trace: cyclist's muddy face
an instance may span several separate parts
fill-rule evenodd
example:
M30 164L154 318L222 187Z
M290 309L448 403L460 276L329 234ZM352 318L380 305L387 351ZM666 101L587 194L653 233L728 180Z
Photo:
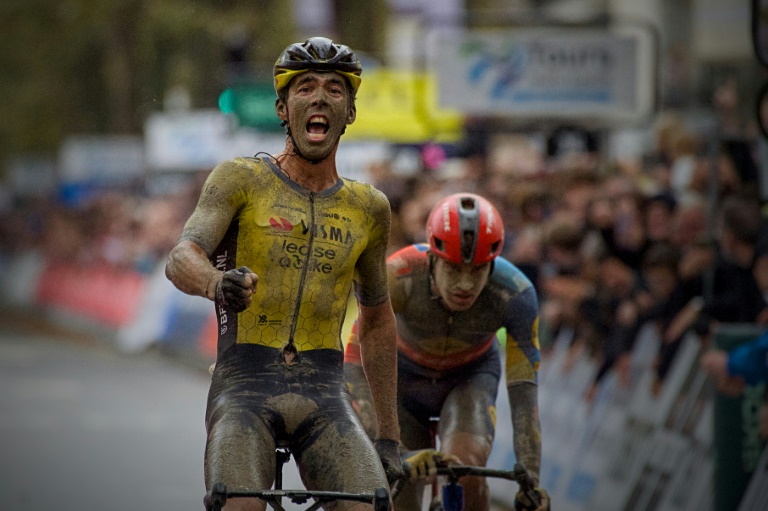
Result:
M279 101L277 106L278 114L283 118L287 116L292 135L301 153L309 160L321 160L329 156L336 146L347 124L351 124L355 119L356 113L354 102L351 98L345 78L334 72L308 72L298 75L290 84L286 102Z
M467 310L473 305L487 283L491 268L491 262L480 266L475 266L471 264L455 264L435 256L433 270L435 291L441 298L445 306L451 310L458 311Z

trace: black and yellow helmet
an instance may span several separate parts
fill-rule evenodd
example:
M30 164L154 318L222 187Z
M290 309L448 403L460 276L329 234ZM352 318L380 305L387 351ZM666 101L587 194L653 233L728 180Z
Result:
M358 59L349 47L340 44L336 44L330 39L323 37L313 37L308 39L303 43L295 43L288 46L281 54L275 63L273 71L275 91L279 93L296 75L310 70L325 71L334 71L344 76L349 82L354 92L358 91L361 81L362 68Z

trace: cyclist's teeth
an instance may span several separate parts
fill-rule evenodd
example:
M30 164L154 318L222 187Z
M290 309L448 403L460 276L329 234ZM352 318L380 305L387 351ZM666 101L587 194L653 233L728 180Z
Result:
M308 132L315 134L322 134L327 132L327 126L324 124L320 123L316 123L312 122L314 123L309 123L308 128Z

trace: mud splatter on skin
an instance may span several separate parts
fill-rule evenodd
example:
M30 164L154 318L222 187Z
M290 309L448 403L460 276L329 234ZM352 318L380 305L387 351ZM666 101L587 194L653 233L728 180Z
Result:
M341 179L333 193L310 195L292 185L267 159L239 158L217 166L207 180L197 207L185 226L182 237L200 246L196 252L172 267L178 275L191 275L189 289L196 294L205 289L213 272L246 265L261 278L250 308L235 315L219 309L220 337L219 354L211 385L207 410L206 485L219 481L236 488L270 488L274 477L274 449L277 444L289 445L295 456L302 459L301 471L307 488L370 492L387 483L375 450L354 416L343 379L340 330L354 273L357 277L361 303L365 306L389 305L384 265L390 221L387 197L367 184ZM293 365L286 365L281 350L290 337L298 349ZM315 249L324 249L323 259L313 254ZM298 304L299 284L303 285L304 294ZM305 258L311 247L314 260ZM330 285L333 293L321 288Z
M373 403L367 378L361 365L352 363L346 363L344 368L345 376L350 393L353 400L353 404L354 410L369 438L374 439L377 428L377 421L375 409Z
M519 382L508 386L509 399L511 407L512 423L514 431L514 448L520 460L530 472L532 472L538 480L540 467L541 435L537 401L537 386L530 382Z
M207 255L210 255L222 239L237 211L233 204L231 197L237 193L237 188L241 183L251 181L253 177L249 178L247 168L230 161L221 164L209 175L204 185L195 210L186 222L180 238L193 241L201 247ZM228 179L221 179L225 174Z
M287 120L294 140L302 154L309 160L320 160L328 157L336 146L347 125L355 121L356 111L353 97L342 76L336 73L324 73L309 71L293 79L289 85L287 97L278 99L276 110L281 119ZM326 136L322 142L309 142L307 134L308 121L311 117L318 114L326 116L329 122Z
M302 478L308 486L340 489L344 486L357 488L353 491L371 491L365 489L380 486L386 486L378 457L372 449L365 448L365 443L357 441L361 430L350 417L343 421L332 423L320 418L315 425L320 433L309 441L309 446L303 450L297 460L302 463ZM377 467L369 472L360 472L361 466ZM340 464L338 460L353 460L355 458L361 464L346 462Z
M305 487L312 489L358 492L372 492L376 487L386 486L386 478L376 453L352 411L343 376L341 353L336 350L315 350L299 353L294 364L290 365L280 362L281 350L255 345L236 345L221 355L213 376L207 415L208 441L206 451L206 483L209 487L218 480L234 488L264 489L271 486L274 476L274 451L276 444L289 447L297 462ZM326 509L345 509L346 503Z

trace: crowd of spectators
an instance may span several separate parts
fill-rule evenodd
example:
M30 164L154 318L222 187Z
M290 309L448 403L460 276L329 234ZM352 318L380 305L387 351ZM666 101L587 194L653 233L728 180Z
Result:
M0 243L2 256L7 257L39 254L49 261L91 266L107 265L116 269L131 270L151 274L177 241L185 220L194 208L207 170L187 176L185 184L172 193L153 194L148 192L145 185L119 186L98 186L81 190L80 197L74 200L70 197L65 200L58 194L19 199L13 204L0 210Z
M615 369L620 382L629 383L631 354L639 329L650 321L658 330L660 341L653 392L658 394L685 333L692 329L705 340L716 323L768 323L768 241L764 226L754 145L744 138L723 140L714 155L707 151L706 142L672 114L660 117L655 129L656 149L639 163L604 162L597 151L578 151L551 157L525 137L500 137L488 152L465 158L444 177L440 169L424 170L404 182L383 165L374 172L374 183L390 197L395 216L390 250L424 239L423 224L432 205L441 197L460 190L478 193L491 199L503 215L507 231L503 255L522 269L538 289L541 312L539 331L544 353L562 336L567 336L573 358L586 351L601 367L586 398L591 399L604 375Z
M715 153L708 150L711 142L688 127L680 116L661 114L653 128L654 146L642 159L608 162L599 144L582 131L582 147L556 151L521 133L469 138L468 150L456 156L424 159L420 168L405 174L389 161L380 161L368 169L371 182L389 197L393 213L390 252L425 239L424 227L429 210L442 196L460 191L476 192L492 200L503 216L507 230L503 255L521 268L538 289L541 313L539 330L544 356L556 340L567 337L573 355L587 352L601 367L586 398L590 400L603 377L613 370L625 384L631 376L630 355L640 327L651 321L657 328L661 340L653 392L659 392L684 334L692 329L704 338L716 322L768 323L768 239L764 227L754 136L722 139ZM46 257L86 265L106 264L149 274L162 264L195 204L206 172L201 170L174 193L151 194L141 187L97 194L75 207L50 198L26 201L1 209L0 236L4 255L38 252Z

